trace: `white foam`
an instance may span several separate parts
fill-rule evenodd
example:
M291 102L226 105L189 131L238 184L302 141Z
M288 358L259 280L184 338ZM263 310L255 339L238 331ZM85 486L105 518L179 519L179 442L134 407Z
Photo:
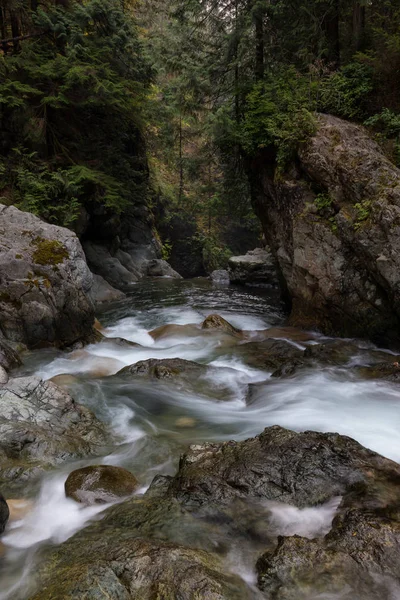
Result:
M297 535L311 539L324 536L330 531L334 517L341 501L341 497L335 497L325 504L316 507L298 508L294 506L282 503L268 502L264 504L270 513L270 517L269 524L277 535L287 536L292 536Z
M47 541L55 543L62 543L110 506L106 504L86 507L65 496L64 486L67 475L57 475L43 480L41 491L31 511L21 520L11 524L6 534L2 539L5 545L12 548L25 549Z

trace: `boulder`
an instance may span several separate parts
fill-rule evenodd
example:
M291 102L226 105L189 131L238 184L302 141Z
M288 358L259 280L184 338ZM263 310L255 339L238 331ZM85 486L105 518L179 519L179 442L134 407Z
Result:
M248 285L266 284L275 285L278 283L275 262L270 251L259 248L249 251L245 256L234 256L229 259L228 267L228 271L230 282L235 284Z
M312 432L296 433L277 427L271 427L255 438L240 442L194 446L181 459L179 473L168 482L167 494L178 500L181 506L197 515L229 515L231 508L243 502L254 511L255 503L265 500L293 505L299 508L318 507L335 497L339 497L341 501L329 533L320 538L282 537L259 558L257 565L259 586L266 596L275 600L307 600L325 597L339 597L348 600L377 600L391 597L391 591L400 585L398 565L400 557L400 466L393 462L363 447L352 439L332 433L326 434Z
M228 383L221 382L221 376L236 375L235 370L228 368L213 367L178 358L172 359L152 359L141 361L124 368L113 377L114 381L138 383L144 378L165 389L198 394L213 400L230 400L234 396L235 388L231 388Z
M210 443L192 447L181 459L179 472L169 485L169 492L184 505L199 506L206 504L226 505L237 499L263 499L293 504L299 508L322 504L334 497L361 493L366 505L369 499L383 507L389 498L400 496L400 489L396 482L400 474L400 466L363 447L352 439L338 434L310 432L298 433L276 426L265 429L259 436L242 442ZM387 489L380 487L383 480L387 483ZM376 494L383 499L378 501Z
M23 212L12 206L0 205L0 329L5 339L24 344L31 348L40 345L68 346L80 339L90 338L94 319L93 305L87 295L93 283L92 275L87 266L82 248L76 235L70 230L45 223L32 214Z
M182 276L178 273L164 260L159 259L155 259L148 262L146 270L147 276L152 277L167 277L175 279L182 279Z
M304 351L288 341L270 338L260 342L250 342L239 345L235 349L235 355L240 357L245 363L255 368L268 370L273 372L288 364L293 364L294 360L298 364L303 362Z
M110 250L106 246L90 241L86 241L83 246L88 263L92 271L106 281L112 287L121 291L130 290L128 289L141 278L141 271L134 265L132 261L125 260L123 265L121 261L122 256L118 257Z
M96 307L110 302L114 302L125 298L125 294L121 291L112 287L104 278L99 275L93 275L93 284L89 292L89 296L93 303Z
M107 536L86 531L90 538L89 544L86 537L79 538L79 534L65 543L50 556L49 560L42 568L37 582L38 592L28 600L65 600L81 598L111 598L121 600L167 600L175 598L182 600L250 600L251 596L243 581L236 576L225 574L221 561L213 554L156 540L147 540L133 537L121 531L109 531Z
M291 324L308 329L319 329L328 334L346 337L367 337L378 343L400 344L400 291L398 274L400 270L400 171L384 155L381 148L369 136L364 128L329 115L318 115L316 133L300 149L296 159L283 176L275 177L274 160L268 149L262 150L248 164L254 208L261 219L266 237L279 267L285 293L291 304Z
M241 331L232 325L226 320L218 314L212 314L207 317L202 324L202 329L212 329L219 330L222 332L235 335L241 334Z
M104 427L86 407L76 404L69 394L50 381L45 382L34 376L10 379L7 384L0 386L0 483L14 486L34 477L46 468L52 467L70 459L77 459L90 455L100 453L109 440Z
M114 502L119 499L132 495L139 488L139 483L132 473L123 468L107 465L92 466L94 465L73 471L68 477L65 484L65 490L67 497L71 497L78 502L89 505Z
M0 534L2 534L9 519L10 513L8 505L5 499L1 493L0 494Z

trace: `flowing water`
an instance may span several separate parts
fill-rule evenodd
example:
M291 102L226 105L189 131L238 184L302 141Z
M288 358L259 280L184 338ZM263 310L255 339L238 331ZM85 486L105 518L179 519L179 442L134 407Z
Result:
M109 341L69 353L45 350L34 352L27 356L19 374L37 374L46 380L61 374L75 400L91 408L114 432L116 441L108 455L66 465L54 472L44 475L39 485L26 488L25 495L33 501L32 510L23 518L10 524L2 540L5 547L4 565L0 575L0 600L13 599L29 579L35 554L42 545L59 544L93 520L101 518L106 506L82 507L64 496L64 482L71 471L83 465L100 463L124 466L133 472L142 484L139 493L144 493L156 474L172 474L176 472L180 453L190 444L206 441L239 440L258 435L265 427L277 424L295 430L334 431L351 436L369 448L400 462L400 414L398 410L399 392L394 384L380 381L365 381L347 369L330 367L305 371L290 379L269 379L269 372L247 365L245 356L222 335L205 335L179 328L172 334L155 342L148 332L165 324L200 324L210 313L218 313L239 328L253 333L283 323L285 316L277 293L274 289L225 287L214 285L206 280L180 281L162 279L138 284L128 299L120 302L99 316ZM213 366L199 387L174 389L144 381L127 384L113 375L124 367L149 358L172 358L177 357ZM325 534L329 529L339 501L335 498L322 507L299 510L295 507L269 503L266 509L269 528L279 534L312 537ZM252 566L240 557L238 566L237 548L232 547L227 559L251 586L255 582ZM349 359L352 364L363 364L368 358L369 345L360 343L360 352ZM245 403L249 384L257 384L251 403ZM114 338L123 338L139 345L128 346L119 344ZM304 347L304 343L293 341L294 346Z

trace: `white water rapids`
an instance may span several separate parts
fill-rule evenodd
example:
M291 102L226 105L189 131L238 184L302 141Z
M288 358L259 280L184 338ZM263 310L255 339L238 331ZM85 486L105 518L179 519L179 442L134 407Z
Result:
M362 380L347 369L331 367L308 370L288 379L270 379L268 372L250 366L230 348L223 345L217 336L175 334L154 342L148 331L165 324L200 324L206 315L217 312L236 327L251 331L261 330L280 323L283 317L278 300L271 292L231 288L214 288L206 282L164 282L139 285L129 301L120 304L99 318L107 325L103 333L111 340L70 353L38 351L27 358L21 374L37 374L46 380L59 375L70 375L70 391L76 400L92 409L113 431L117 439L113 451L107 456L67 465L43 477L39 488L27 488L27 496L33 500L33 509L21 520L10 523L2 540L7 549L4 559L6 566L0 574L0 600L12 600L29 579L32 560L38 545L61 543L94 519L101 518L106 506L83 507L64 496L64 483L69 472L83 465L100 463L124 466L134 472L142 484L141 493L147 488L156 474L175 474L180 454L188 444L212 440L245 439L259 434L266 426L278 425L295 430L333 431L353 437L367 447L400 463L400 395L397 386L388 382ZM172 391L161 385L155 390L145 381L128 386L108 378L124 367L149 358L173 358L177 357L216 367L205 379L206 390L228 390L229 398L216 402L208 393L196 393L189 389ZM266 524L278 535L299 535L312 538L328 533L340 499L334 498L324 506L302 510L286 505L266 504ZM255 584L252 568L243 561L238 567L236 549L226 561L232 560L236 570L251 585ZM126 346L113 342L112 338L123 338L140 345ZM258 384L253 388L252 403L246 404L248 384Z

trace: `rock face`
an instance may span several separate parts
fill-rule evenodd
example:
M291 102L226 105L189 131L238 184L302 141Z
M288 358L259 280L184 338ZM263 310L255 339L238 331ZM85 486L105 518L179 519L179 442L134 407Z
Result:
M107 442L107 436L103 426L87 408L76 404L69 394L51 382L45 382L36 377L23 377L9 380L7 384L0 386L0 482L12 485L31 479L44 469L61 463L66 460L81 457L100 452Z
M272 254L268 251L260 248L250 251L245 256L234 256L229 259L228 268L229 278L231 283L245 285L270 284L275 285L278 283L276 267Z
M22 343L32 348L40 344L65 346L91 336L94 319L93 305L87 295L93 283L92 276L87 266L82 248L76 235L67 229L44 223L34 215L20 211L12 206L8 207L0 205L0 331L6 339Z
M92 505L102 503L110 503L122 498L130 496L138 489L139 485L135 477L130 472L123 468L107 465L100 465L98 466L90 466L73 471L68 477L65 484L65 491L67 496L86 505Z
M249 163L254 206L262 222L265 234L276 259L292 305L291 323L306 328L319 328L326 333L348 336L370 337L376 341L399 340L400 322L400 290L398 274L400 270L400 170L387 160L376 143L371 140L363 128L327 115L319 115L316 135L300 149L297 163L283 177L275 178L273 157L267 149Z
M1 493L0 494L0 534L2 534L8 521L10 514L9 508L5 499Z

